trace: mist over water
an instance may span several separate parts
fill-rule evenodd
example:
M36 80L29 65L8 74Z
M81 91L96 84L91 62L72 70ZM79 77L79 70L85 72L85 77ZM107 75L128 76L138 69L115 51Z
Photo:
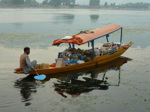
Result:
M1 61L0 70L0 88L1 92L0 97L0 112L36 112L50 112L48 111L57 112L81 112L100 112L98 111L113 112L119 111L126 112L128 111L133 112L146 112L150 111L149 105L150 103L150 84L149 77L150 59L149 57L150 53L149 39L150 31L150 11L139 11L117 10L80 9L0 9L0 63ZM54 40L69 35L73 35L83 30L90 30L106 26L113 24L117 24L123 26L123 43L127 43L134 40L134 45L122 55L128 58L120 59L99 68L89 68L89 72L78 73L58 74L55 76L48 76L45 81L35 81L32 76L13 74L13 70L19 66L19 57L23 52L23 47L29 46L31 49L30 59L32 60L36 59L38 63L54 63L58 52L65 50L68 46L64 44L57 47L51 45ZM77 78L78 84L74 83L73 85L65 86L66 83L61 83L58 81L67 80L71 80ZM109 36L110 41L119 41L120 33L117 32ZM104 79L104 81L91 86L88 79L92 77L98 80ZM106 42L105 38L96 41L96 46L100 48L102 43ZM87 44L82 46L75 46L87 49ZM63 92L56 89L56 86L63 87L63 88L58 88L64 91ZM104 73L106 74L105 78Z

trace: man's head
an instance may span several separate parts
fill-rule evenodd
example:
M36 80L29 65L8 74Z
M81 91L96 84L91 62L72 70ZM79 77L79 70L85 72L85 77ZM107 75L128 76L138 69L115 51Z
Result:
M29 54L30 54L30 48L29 47L25 47L24 49L24 53Z

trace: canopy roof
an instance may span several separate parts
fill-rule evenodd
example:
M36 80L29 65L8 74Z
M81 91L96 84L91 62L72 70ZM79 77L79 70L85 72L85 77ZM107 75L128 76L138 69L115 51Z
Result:
M75 35L71 36L73 37L69 39L58 39L54 40L54 41L52 45L58 45L62 43L70 43L77 44L79 45L84 44L86 43L102 37L112 33L122 28L120 25L110 25L105 27L99 28L93 30L92 29L90 33L82 33Z

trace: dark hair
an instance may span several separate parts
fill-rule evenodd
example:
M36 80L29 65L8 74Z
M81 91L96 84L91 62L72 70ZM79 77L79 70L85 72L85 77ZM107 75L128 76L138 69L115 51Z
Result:
M29 47L25 47L24 50L24 52L28 50L30 50L30 48Z

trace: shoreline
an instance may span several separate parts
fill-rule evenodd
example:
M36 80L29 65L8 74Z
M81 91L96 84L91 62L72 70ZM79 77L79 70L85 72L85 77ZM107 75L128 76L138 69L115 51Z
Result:
M64 6L56 8L55 7L47 6L35 6L37 7L31 6L1 6L0 4L0 9L70 9L68 10L73 9L90 9L105 10L126 10L141 11L150 11L150 8L146 9L148 8L125 8L111 7L96 7L82 6L77 6L73 8L68 7Z

